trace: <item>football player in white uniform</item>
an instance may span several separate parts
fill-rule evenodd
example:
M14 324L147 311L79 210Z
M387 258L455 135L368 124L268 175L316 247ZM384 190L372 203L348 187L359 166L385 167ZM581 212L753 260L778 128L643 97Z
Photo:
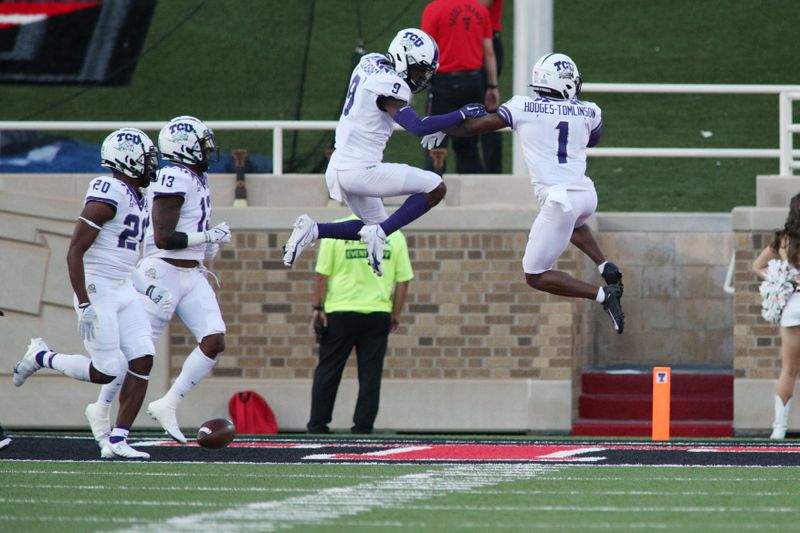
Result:
M531 181L540 206L540 211L532 227L523 260L523 268L528 286L557 295L593 299L601 303L610 317L617 333L623 333L624 319L620 301L623 292L622 275L617 266L606 259L586 222L597 208L597 197L593 182L586 174L586 149L599 143L602 127L601 110L595 103L578 100L581 84L579 72L574 62L565 54L553 53L539 58L532 71L532 85L535 97L516 96L500 106L497 112L470 120L445 132L456 135L474 135L510 127L519 134ZM601 287L578 280L564 272L553 270L553 265L571 242L596 263L600 274L607 285ZM424 137L422 144L428 149L437 145L445 137L443 132Z
M176 410L179 403L213 368L224 347L225 326L215 294L209 282L203 262L216 256L220 243L231 242L231 232L224 221L211 228L211 201L207 171L210 161L217 161L218 149L213 131L194 116L181 116L173 119L161 129L158 141L162 158L169 162L159 170L157 180L150 186L149 193L152 200L152 223L147 231L144 244L144 258L137 269L136 284L144 288L155 285L169 291L173 305L166 309L156 301L146 302L155 344L175 312L200 343L188 356L179 375L165 396L148 404L147 411L176 442L187 443L177 421ZM109 430L109 413L111 404L122 383L112 382L102 388L97 402L88 405L85 412L96 439L100 442Z
M439 53L435 40L419 29L411 28L400 31L390 43L387 55L374 53L363 56L351 75L345 103L335 134L335 147L326 172L326 180L331 198L346 203L360 220L318 224L305 214L297 218L292 234L284 247L284 264L291 268L302 250L321 238L360 240L367 245L368 261L378 276L382 274L380 265L386 236L420 217L443 199L447 190L441 177L434 173L402 164L382 162L384 149L396 123L418 137L460 124L465 118L479 116L486 112L482 104L470 104L450 113L420 118L409 104L412 94L425 90L439 65ZM387 216L382 197L411 195L391 216Z
M112 176L100 176L91 181L67 254L68 271L74 295L74 304L79 320L79 331L91 358L78 354L64 354L51 350L41 338L32 339L25 356L14 367L13 380L15 386L22 386L26 379L41 368L52 368L78 380L104 384L119 378L122 387L119 411L115 426L102 444L102 457L149 458L149 454L134 449L127 444L128 433L144 399L154 353L150 324L141 295L135 290L132 275L140 254L140 246L149 223L147 201L139 187L146 187L155 179L158 166L158 151L147 135L137 129L125 128L113 132L104 140L101 150L101 165L112 169ZM154 286L147 292L168 307L170 298L167 291Z

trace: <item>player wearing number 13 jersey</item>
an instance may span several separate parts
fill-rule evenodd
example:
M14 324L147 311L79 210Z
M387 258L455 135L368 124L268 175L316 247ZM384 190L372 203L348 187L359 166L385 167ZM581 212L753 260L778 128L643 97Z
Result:
M516 96L500 106L497 112L466 121L461 125L445 132L456 135L473 135L511 127L520 137L524 156L540 209L532 227L523 260L523 267L527 283L533 288L557 295L593 299L601 303L608 314L617 333L623 333L624 317L621 309L622 283L619 269L606 259L586 222L597 208L597 197L592 180L586 176L586 149L599 143L602 126L601 110L595 103L578 100L582 81L575 63L565 54L553 53L539 58L532 71L533 97ZM598 264L598 270L607 285L599 287L576 279L564 272L553 270L553 265L571 242ZM444 137L441 133L423 139L423 146L430 147Z
M486 112L482 104L469 104L451 113L420 118L409 104L412 95L426 88L439 65L439 52L435 40L419 29L411 28L400 31L390 43L387 55L374 53L363 56L351 75L345 102L335 136L335 148L326 172L326 181L332 199L346 202L358 219L335 223L316 224L308 215L298 216L291 235L284 248L284 264L291 268L302 250L321 238L360 240L366 244L368 261L377 275L382 275L381 264L386 236L423 215L442 200L447 189L438 174L401 164L383 162L383 151L396 123L418 137L460 124L467 117L478 116ZM387 216L382 197L411 195L391 216Z
M14 369L13 381L17 387L41 367L52 368L79 380L102 384L124 380L116 425L102 444L102 457L148 458L149 454L131 448L127 443L128 433L145 396L154 353L150 324L141 296L135 289L132 275L140 253L140 246L149 223L149 216L146 199L140 188L146 187L155 179L158 166L157 150L147 135L137 129L126 128L110 133L101 146L101 165L112 169L112 175L98 177L90 182L83 209L76 224L67 255L68 271L73 291L80 333L90 357L79 354L65 354L52 351L41 338L32 339L27 352ZM168 300L168 294L153 286L150 293L157 293Z

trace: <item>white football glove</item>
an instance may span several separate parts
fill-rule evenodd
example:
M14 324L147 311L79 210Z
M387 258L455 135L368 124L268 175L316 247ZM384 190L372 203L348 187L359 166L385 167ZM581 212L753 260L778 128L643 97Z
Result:
M172 297L171 293L168 289L155 286L156 285L151 285L145 290L145 295L154 303L160 306L164 313L170 313L172 306Z
M229 227L226 222L221 222L209 230L204 232L205 236L205 243L229 243L231 240L231 232Z
M220 249L219 244L215 243L207 243L206 246L204 256L204 262L208 262L214 259L217 255Z
M421 145L427 150L440 146L446 137L446 134L440 131L432 134L425 135L421 141Z
M80 313L78 327L81 338L86 341L90 341L94 339L99 329L98 322L98 316L90 302L86 304L82 304L79 308Z

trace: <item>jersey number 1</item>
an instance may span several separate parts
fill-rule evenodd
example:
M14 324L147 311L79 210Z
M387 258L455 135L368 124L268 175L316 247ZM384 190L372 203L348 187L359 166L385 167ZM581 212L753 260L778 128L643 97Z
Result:
M559 130L558 137L558 148L557 155L559 164L563 164L567 163L567 148L569 125L567 121L560 121L555 128Z

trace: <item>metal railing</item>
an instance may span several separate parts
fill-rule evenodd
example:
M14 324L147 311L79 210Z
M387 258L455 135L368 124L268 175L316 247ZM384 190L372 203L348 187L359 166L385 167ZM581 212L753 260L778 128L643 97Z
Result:
M654 84L587 83L582 86L585 93L736 94L779 94L779 122L780 138L779 147L758 149L746 148L630 148L597 147L588 149L588 155L596 157L672 157L695 158L699 157L722 158L770 158L779 160L779 172L783 175L792 175L794 169L800 168L800 162L794 158L800 157L800 150L793 149L793 133L800 133L800 125L792 122L792 102L800 99L800 85ZM272 131L273 175L283 175L283 131L334 130L338 122L334 120L304 121L280 120L243 120L239 121L207 121L208 126L216 130L263 130ZM91 122L69 121L0 121L0 130L75 131L109 131L123 127L133 127L148 131L158 131L165 123L160 121L101 121Z

